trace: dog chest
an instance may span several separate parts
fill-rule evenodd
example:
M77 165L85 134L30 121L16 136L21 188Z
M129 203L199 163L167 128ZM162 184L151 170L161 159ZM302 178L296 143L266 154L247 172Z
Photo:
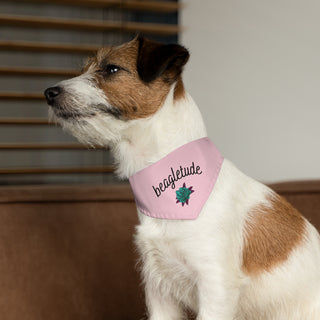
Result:
M142 264L141 267L141 271L144 282L152 286L155 291L162 296L170 296L178 300L186 305L194 305L196 285L195 281L196 277L195 273L189 265L185 254L181 249L178 239L171 237L170 238L162 237L158 234L152 237L145 235L143 225L137 228L135 240L136 245L140 254Z

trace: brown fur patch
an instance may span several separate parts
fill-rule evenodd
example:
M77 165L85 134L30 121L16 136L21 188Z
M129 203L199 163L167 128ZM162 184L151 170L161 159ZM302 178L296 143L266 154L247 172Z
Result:
M92 73L98 85L104 92L110 104L119 111L119 115L124 119L135 119L148 117L157 112L164 102L170 89L172 82L168 81L170 74L168 73L158 77L151 82L146 83L139 77L137 69L137 59L139 47L139 42L137 38L119 47L104 48L100 49L95 57L88 60L87 64L84 68L84 72ZM112 64L121 67L120 71L109 76L105 77L101 71L103 67ZM175 91L175 98L181 98L184 94L184 89L181 77L179 75Z
M182 78L180 75L179 77L176 84L174 91L174 99L177 100L178 100L184 97L185 93L184 87L183 83Z
M270 205L262 204L256 207L251 211L250 216L245 226L245 240L243 252L243 269L246 273L255 275L265 271L269 271L276 266L287 260L292 250L303 242L305 230L306 222L299 212L295 209L283 198L275 194L270 200Z

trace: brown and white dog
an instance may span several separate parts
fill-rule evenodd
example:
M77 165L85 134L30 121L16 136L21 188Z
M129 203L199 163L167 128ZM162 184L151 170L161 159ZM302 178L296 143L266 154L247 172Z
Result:
M284 200L267 187L241 173L232 163L225 159L215 186L197 220L164 220L151 218L138 211L140 224L137 228L136 242L143 261L143 275L149 319L154 320L174 320L183 319L185 309L192 309L200 320L320 320L320 242L318 233L312 225ZM182 70L189 57L188 51L180 45L166 45L141 38L136 39L119 47L103 48L85 66L83 74L75 78L61 82L45 91L51 117L85 144L106 146L110 147L116 161L118 175L122 178L127 178L165 156L182 145L206 136L206 130L200 113L195 103L184 89L181 76Z

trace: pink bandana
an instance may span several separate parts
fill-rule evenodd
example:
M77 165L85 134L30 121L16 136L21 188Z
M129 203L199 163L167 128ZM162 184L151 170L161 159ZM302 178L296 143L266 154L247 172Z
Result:
M216 147L208 137L193 141L182 146L155 163L131 176L129 179L134 195L137 207L142 213L153 218L168 219L197 219L215 184L221 168L223 158Z

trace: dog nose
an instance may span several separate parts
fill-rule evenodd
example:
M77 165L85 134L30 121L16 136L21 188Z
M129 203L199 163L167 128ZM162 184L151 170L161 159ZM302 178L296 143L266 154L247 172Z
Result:
M60 87L56 86L57 87L51 87L47 88L44 92L44 94L49 105L53 105L54 102L56 97L61 93L62 89Z

